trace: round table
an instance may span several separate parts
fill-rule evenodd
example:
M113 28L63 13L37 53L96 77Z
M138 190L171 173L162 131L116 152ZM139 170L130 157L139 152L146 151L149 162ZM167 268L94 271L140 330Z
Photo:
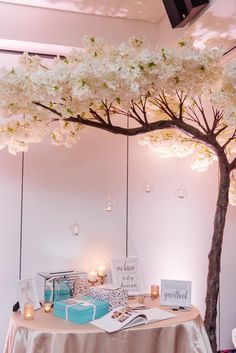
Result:
M4 353L212 353L208 338L201 318L198 310L194 306L190 311L175 311L176 317L169 319L127 329L115 333L109 334L88 323L83 325L74 324L68 321L53 316L53 313L45 313L42 309L35 311L34 320L30 321L24 321L20 313L12 313ZM158 301L149 301L147 304L152 307L154 306L159 307ZM174 313L169 309L165 307L160 308Z

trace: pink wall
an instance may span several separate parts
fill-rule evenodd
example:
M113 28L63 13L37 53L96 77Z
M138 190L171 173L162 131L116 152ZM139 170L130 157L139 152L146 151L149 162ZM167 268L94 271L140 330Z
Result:
M11 156L7 151L0 151L0 227L0 281L1 285L0 298L1 305L0 326L0 351L3 351L3 345L13 304L15 304L17 300L16 295L16 280L18 279L19 267L20 229L20 221L21 171L21 153L16 157Z
M176 158L162 159L157 156L156 152L152 151L146 147L139 146L136 139L131 140L130 167L130 255L136 255L140 256L145 277L145 284L148 291L151 283L159 283L162 278L192 280L193 284L192 293L192 302L200 309L203 316L205 307L204 300L206 289L206 277L208 264L207 257L209 251L213 229L213 220L217 191L217 164L212 165L207 172L200 173L192 170L190 166L190 158ZM181 186L187 189L187 196L183 199L176 198L175 191ZM145 185L148 181L151 185L151 193L145 193Z
M59 270L71 268L77 268L88 271L102 264L109 265L110 257L115 256L125 256L125 202L126 196L125 191L126 185L125 181L126 171L124 137L114 136L98 131L92 131L88 133L83 133L79 142L73 149L52 146L48 143L32 146L25 157L25 182L23 225L24 234L23 251L23 277L34 276L36 272ZM76 221L80 224L79 237L73 237L69 226ZM109 198L115 200L114 211L110 212L105 211L105 204Z

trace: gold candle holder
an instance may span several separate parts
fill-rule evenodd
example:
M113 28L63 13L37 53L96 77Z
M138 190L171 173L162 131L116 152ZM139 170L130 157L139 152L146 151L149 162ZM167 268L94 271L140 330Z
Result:
M151 285L151 299L154 300L158 298L159 296L159 286L157 285Z
M104 280L106 276L107 278L106 269L104 265L102 265L98 268L97 275L100 281L100 284L102 285L104 284Z
M98 280L88 280L88 282L92 287L96 285L94 284L98 282Z
M45 313L49 313L50 312L52 307L52 303L48 302L44 302L43 307Z
M107 274L99 274L97 275L99 278L101 286L102 285L104 284L104 280L107 276Z
M24 320L33 320L34 314L34 309L32 304L30 304L26 303L24 306L23 314Z

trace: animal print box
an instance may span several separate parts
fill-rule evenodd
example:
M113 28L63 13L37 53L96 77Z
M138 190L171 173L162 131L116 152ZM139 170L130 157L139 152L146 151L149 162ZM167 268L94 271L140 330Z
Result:
M88 295L89 284L88 283L88 279L84 277L84 278L79 277L75 280L72 291L73 293L73 297L75 297L81 295Z
M108 302L109 306L109 310L112 310L120 306L126 306L128 301L128 293L127 289L119 288L115 287L111 285L102 285L100 286L90 287L88 291L88 295L93 298L103 300Z

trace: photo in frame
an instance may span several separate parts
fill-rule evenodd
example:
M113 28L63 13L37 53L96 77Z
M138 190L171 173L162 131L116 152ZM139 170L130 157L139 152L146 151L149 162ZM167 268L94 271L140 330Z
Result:
M122 258L111 258L111 269L112 281L115 286L123 288L128 290L128 295L137 295L143 293L143 287L139 257L126 257Z
M176 307L182 307L187 308L191 307L191 287L192 283L191 281L169 280L161 280L161 286L160 305L164 305Z
M37 291L34 279L32 278L28 278L26 279L18 280L17 283L17 289L20 307L21 313L23 316L24 305L27 304L32 304L34 309L35 310L39 309L40 305Z

